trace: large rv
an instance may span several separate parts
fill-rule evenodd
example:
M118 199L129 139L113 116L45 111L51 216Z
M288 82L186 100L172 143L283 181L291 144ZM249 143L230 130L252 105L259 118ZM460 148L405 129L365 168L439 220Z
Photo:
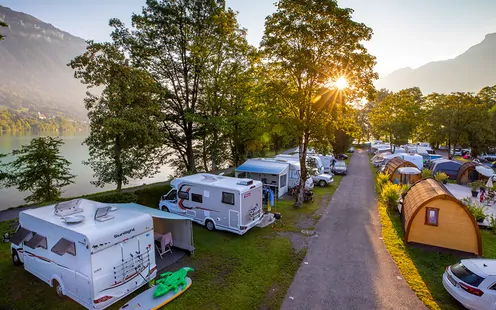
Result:
M172 188L166 195L162 196L159 205L160 210L182 215L189 218L198 223L205 226L208 230L226 230L241 235L245 234L247 231L261 222L263 216L262 195L262 182L249 179L234 178L210 174L197 174L179 178L172 180L170 184Z
M149 214L112 207L101 203L83 199L77 199L50 206L21 211L19 217L19 226L12 240L11 250L14 264L23 265L26 270L54 288L59 296L67 296L88 309L104 309L138 289L156 276L156 269L154 249L153 220Z

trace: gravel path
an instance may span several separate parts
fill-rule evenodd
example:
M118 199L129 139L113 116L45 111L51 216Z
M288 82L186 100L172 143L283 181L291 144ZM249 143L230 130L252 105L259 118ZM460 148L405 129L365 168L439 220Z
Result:
M373 181L366 152L361 153L355 152L349 166L348 175L344 178L316 227L316 237L312 237L307 254L295 277L285 298L282 309L388 309L426 309L404 280L386 248L382 240L381 227L373 185Z

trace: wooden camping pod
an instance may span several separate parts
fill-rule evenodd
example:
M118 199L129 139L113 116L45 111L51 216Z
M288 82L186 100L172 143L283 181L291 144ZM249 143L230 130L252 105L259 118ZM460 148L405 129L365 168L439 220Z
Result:
M479 178L478 174L474 167L478 166L479 165L473 162L466 162L458 169L456 180L458 184L460 184L464 185L470 182L471 182L471 174L476 174L476 177L472 176L473 179L476 180Z
M447 190L445 186L433 179L422 179L414 184L405 195L402 210L402 215L405 234L405 242L411 242L476 254L482 256L482 246L480 232L478 225L474 217L463 203L457 199Z
M385 167L384 172L389 174L389 181L393 183L396 178L399 182L401 176L397 170L402 167L414 167L414 168L418 167L414 164L408 161L406 161L400 157L396 157L388 161Z

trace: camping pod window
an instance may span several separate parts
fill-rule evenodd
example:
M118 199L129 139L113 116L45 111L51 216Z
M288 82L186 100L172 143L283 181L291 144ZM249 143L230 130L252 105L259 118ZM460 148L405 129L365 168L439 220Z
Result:
M189 200L189 193L185 191L179 191L178 193L178 197L181 199L185 200Z
M46 237L43 236L36 233L33 233L33 235L29 240L25 242L25 246L26 246L32 249L40 248L47 249L47 241Z
M193 202L202 203L202 195L198 194L196 194L192 193L191 195L191 199Z
M11 240L12 244L14 244L18 246L32 234L32 232L31 231L20 226L19 227L14 236L13 236Z
M235 204L234 194L232 193L222 192L222 203L233 205Z
M65 254L66 253L71 255L76 256L76 250L75 243L64 238L62 238L52 247L51 251L61 256Z
M426 213L425 224L427 225L438 226L439 209L437 208L431 208L427 207L426 209Z
M280 176L280 180L279 187L282 188L286 186L287 176L287 174Z

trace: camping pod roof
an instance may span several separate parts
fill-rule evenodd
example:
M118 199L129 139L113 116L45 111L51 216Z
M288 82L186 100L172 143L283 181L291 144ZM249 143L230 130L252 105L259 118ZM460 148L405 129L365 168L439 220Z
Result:
M385 173L387 173L391 175L395 172L397 168L402 167L416 167L416 165L408 161L406 161L400 157L396 157L390 160L389 160L385 167L384 172Z
M462 176L465 172L467 170L470 168L474 168L479 164L477 164L473 162L465 162L458 170L456 180L459 182Z
M461 201L454 197L444 185L431 178L427 178L419 181L412 185L405 195L402 210L404 218L405 240L408 240L409 235L412 222L419 211L427 204L436 199L450 200L456 203L464 210L471 220L475 228L477 234L478 244L478 256L482 255L482 246L479 228L477 223L468 209Z

